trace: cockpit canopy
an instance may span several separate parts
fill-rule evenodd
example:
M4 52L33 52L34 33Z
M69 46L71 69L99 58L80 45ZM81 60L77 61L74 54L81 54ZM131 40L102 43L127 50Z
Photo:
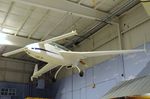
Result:
M49 44L54 46L60 49L60 50L71 51L69 49L61 45L54 42L53 42L49 43Z

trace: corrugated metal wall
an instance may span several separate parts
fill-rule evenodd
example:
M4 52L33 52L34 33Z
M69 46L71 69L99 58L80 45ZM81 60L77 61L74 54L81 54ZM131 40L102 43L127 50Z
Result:
M0 81L13 82L24 83L28 83L30 79L30 77L33 71L33 69L35 65L35 63L28 62L24 62L19 60L11 59L0 57Z

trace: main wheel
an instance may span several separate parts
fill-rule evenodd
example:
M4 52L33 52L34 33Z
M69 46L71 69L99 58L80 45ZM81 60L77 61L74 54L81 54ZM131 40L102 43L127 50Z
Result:
M52 79L52 82L56 82L56 78L54 76Z
M84 76L84 72L82 71L80 71L79 76L82 77Z

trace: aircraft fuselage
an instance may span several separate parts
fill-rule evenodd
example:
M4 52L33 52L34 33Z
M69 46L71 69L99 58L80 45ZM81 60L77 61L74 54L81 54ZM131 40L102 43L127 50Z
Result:
M59 48L56 46L55 46L48 44L43 44L36 43L26 46L26 49L25 50L28 55L36 59L49 63L57 65L71 65L71 63L69 61L65 60L65 58L58 52L60 51L64 51L64 50Z

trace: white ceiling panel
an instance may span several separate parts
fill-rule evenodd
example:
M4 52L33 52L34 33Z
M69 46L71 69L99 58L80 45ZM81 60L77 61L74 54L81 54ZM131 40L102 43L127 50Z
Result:
M50 11L48 17L46 19L37 30L37 32L36 30L33 36L35 38L39 38L39 39L43 37L43 35L45 35L50 32L54 30L52 29L55 29L57 24L58 24L60 20L62 20L63 17L68 15L65 14L67 13L60 13L52 11Z
M20 16L13 15L9 15L6 20L5 24L4 25L12 26L13 28L13 26L18 27L20 26L22 21L24 18Z
M0 23L1 25L6 15L6 13L1 11L0 12Z
M20 5L19 3L15 3L11 11L11 13L13 13L19 16L24 16L22 17L26 16L26 15L28 12L29 9L30 11L31 7L32 6L24 5L25 4Z
M7 28L3 28L1 29L4 33L13 34L16 32L14 29Z
M8 11L9 7L11 3L11 1L7 0L0 0L0 10L5 11L5 12Z
M94 7L98 2L103 1L101 0L81 0L80 3L90 7ZM105 1L106 1L107 0L105 0Z

